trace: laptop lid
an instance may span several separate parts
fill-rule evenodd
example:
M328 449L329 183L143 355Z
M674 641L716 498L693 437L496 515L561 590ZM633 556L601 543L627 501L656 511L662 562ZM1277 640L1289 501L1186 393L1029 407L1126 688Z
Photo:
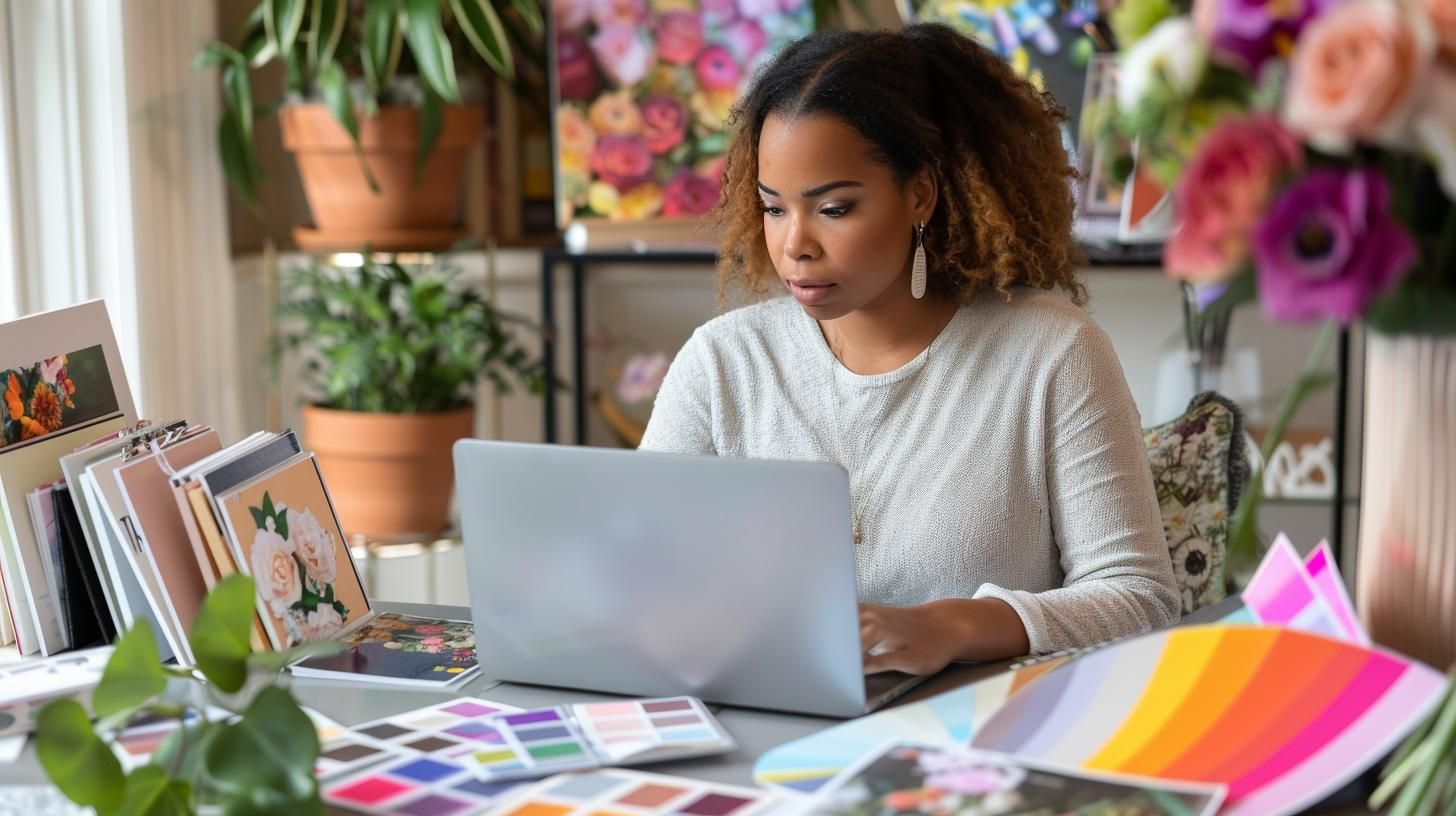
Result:
M847 476L839 465L691 456L609 449L462 440L453 448L468 579L480 664L487 677L648 697L690 694L711 702L833 716L854 716L865 711Z

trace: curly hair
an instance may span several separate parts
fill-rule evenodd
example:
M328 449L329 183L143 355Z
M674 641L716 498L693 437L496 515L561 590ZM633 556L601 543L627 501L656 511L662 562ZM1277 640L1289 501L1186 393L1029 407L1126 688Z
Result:
M733 133L715 216L722 231L719 270L720 300L735 283L754 295L767 294L776 278L766 247L757 184L759 138L767 117L828 116L852 126L871 145L874 159L888 167L901 185L928 165L937 184L940 198L925 231L926 251L932 260L929 287L968 302L989 288L1010 299L1013 285L1064 289L1076 303L1086 302L1086 291L1075 274L1083 255L1072 234L1074 205L1070 180L1076 177L1063 145L1060 126L1066 111L1048 94L1037 90L994 53L941 24L915 24L898 31L821 31L794 42L763 68L728 120Z

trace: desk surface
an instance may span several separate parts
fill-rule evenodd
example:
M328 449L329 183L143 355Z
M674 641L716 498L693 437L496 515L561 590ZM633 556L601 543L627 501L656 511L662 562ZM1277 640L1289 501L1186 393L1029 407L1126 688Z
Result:
M480 677L458 690L447 692L418 691L358 683L289 678L298 700L347 726L397 714L459 696L474 696L524 708L616 699L612 696L574 690L503 683ZM752 769L757 757L774 747L824 729L842 721L829 718L716 706L711 709L740 746L732 755L654 764L643 769L647 770L737 785L753 785ZM998 663L954 665L911 691L894 704L900 705L921 700L1007 670L1010 660ZM45 777L35 757L32 740L16 764L0 765L0 785L45 784ZM383 609L428 616L469 619L467 608L416 604L380 603ZM1239 604L1232 599L1191 615L1184 624L1214 622ZM1318 812L1326 815L1367 812L1348 803L1319 808Z

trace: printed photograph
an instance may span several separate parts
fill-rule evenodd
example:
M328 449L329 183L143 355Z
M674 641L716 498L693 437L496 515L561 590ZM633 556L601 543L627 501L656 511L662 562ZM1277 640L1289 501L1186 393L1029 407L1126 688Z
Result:
M1220 787L1195 788L1152 780L1090 776L1076 771L1053 771L1032 766L1008 755L978 751L899 744L890 746L832 782L813 813L840 816L880 816L925 814L929 816L1032 816L1197 816L1214 813L1222 799Z
M380 678L447 683L477 665L474 625L467 621L417 617L395 613L383 613L341 639L347 648L339 655L306 659L300 666L310 670L343 672Z
M94 346L0 371L0 384L5 389L0 414L0 449L42 438L120 413L119 402L107 367L103 346Z
M556 61L558 218L561 227L579 219L606 219L623 222L696 217L707 213L717 201L726 147L725 120L755 71L785 45L813 30L812 11L808 0L654 0L559 0L553 3Z
M308 456L219 500L241 553L240 565L250 572L256 583L260 610L273 643L280 649L331 637L369 611L368 602L348 550L347 542L324 488L314 457Z

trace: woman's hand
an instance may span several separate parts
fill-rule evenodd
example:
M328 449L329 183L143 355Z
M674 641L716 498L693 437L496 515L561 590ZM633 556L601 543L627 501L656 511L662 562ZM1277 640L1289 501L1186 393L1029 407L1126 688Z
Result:
M989 661L1024 655L1030 650L1025 629L1015 611L1003 601L988 598L972 600L952 599L903 608L863 603L859 605L862 648L864 655L864 673L869 674L892 670L917 675L933 674L957 659Z

